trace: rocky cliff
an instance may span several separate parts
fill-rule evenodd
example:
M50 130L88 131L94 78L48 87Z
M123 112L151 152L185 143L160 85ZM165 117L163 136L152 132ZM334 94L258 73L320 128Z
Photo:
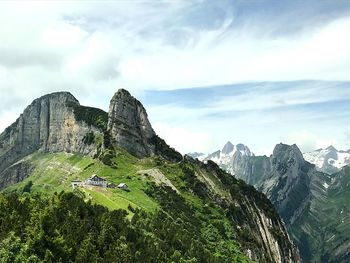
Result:
M297 219L309 208L310 201L312 197L311 187L317 179L322 178L316 170L315 166L305 161L301 152L296 145L287 145L282 143L275 146L273 153L270 157L262 156L254 156L247 158L241 162L234 163L233 169L236 178L239 178L252 185L261 192L265 193L270 200L274 204L280 215L288 227L292 226Z
M80 106L79 102L69 92L59 92L46 95L33 101L24 111L17 120L0 135L0 178L5 178L9 167L22 158L36 151L49 152L74 152L94 156L97 152L97 146L92 136L95 138L102 135L102 129L84 120L84 112L93 109L86 107ZM103 111L96 109L99 114L103 115ZM1 185L6 187L6 184Z
M129 92L123 89L119 89L115 94L111 100L109 109L108 120L108 130L110 133L113 141L133 154L139 157L144 157L149 156L155 153L155 146L149 142L156 135L148 119L147 113L143 106L138 100L131 96Z
M147 113L142 104L127 91L123 89L119 89L114 95L110 102L108 117L108 133L111 137L112 143L125 149L130 153L139 158L148 157L153 155L157 155L161 156L167 160L173 162L177 162L182 160L182 155L166 144L166 142L156 135L148 119Z
M306 206L309 197L310 191L309 187L310 183L310 174L315 171L314 166L304 161L302 154L296 145L292 145L278 144L275 148L271 157L270 156L271 168L271 173L265 175L265 179L261 183L258 189L265 193L278 210L281 216L287 225L291 225L300 215Z
M349 197L348 187L350 180L349 167L345 167L339 172L331 175L318 171L314 165L304 160L303 156L296 145L277 144L271 157L261 156L253 156L234 166L234 173L236 178L240 178L253 185L260 191L266 194L276 208L284 222L290 234L297 243L304 262L348 262L350 257L349 250L349 240L350 228L347 224L350 214L347 204Z

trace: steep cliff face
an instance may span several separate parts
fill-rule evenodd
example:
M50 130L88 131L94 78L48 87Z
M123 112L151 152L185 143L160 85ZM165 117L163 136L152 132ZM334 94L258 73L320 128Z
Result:
M110 105L108 119L108 129L114 142L127 150L131 153L139 157L145 157L154 154L156 148L149 141L156 135L150 123L146 112L142 104L138 100L131 96L129 92L123 89L119 89L115 94L111 100Z
M0 178L4 178L3 174L7 173L6 169L23 157L36 151L51 152L58 152L62 151L80 153L93 156L97 151L97 147L93 141L86 142L86 139L89 134L95 137L102 136L102 130L96 126L87 124L84 120L77 120L76 115L79 108L83 108L71 93L64 92L60 92L47 95L33 101L24 111L17 120L0 135Z
M172 162L177 162L182 160L182 155L167 145L166 142L156 135L148 119L147 113L142 104L127 91L123 89L119 89L115 94L111 100L108 116L108 133L110 134L113 144L117 145L125 149L130 153L137 157L142 158L154 155L158 155Z
M276 146L271 157L251 157L249 161L244 163L246 170L242 170L237 169L236 176L241 178L246 181L251 183L262 192L265 193L274 205L287 226L289 232L298 245L302 258L304 262L348 262L350 257L349 250L349 240L350 228L348 224L350 213L347 204L350 196L348 188L350 179L350 171L349 167L345 167L339 172L332 175L317 171L315 165L311 164L304 159L296 145L291 146L280 144ZM253 165L259 162L260 172L254 171ZM263 162L258 161L262 158Z
M315 166L305 161L301 152L296 145L277 144L271 157L261 156L250 156L233 163L233 173L235 177L243 180L252 185L257 189L266 194L267 196L275 206L285 223L289 226L302 214L304 209L307 208L311 193L310 188L312 175L316 173Z
M270 158L272 167L272 173L264 180L259 188L261 191L265 193L277 209L287 225L292 224L297 218L305 207L310 194L309 184L310 186L310 177L308 173L312 173L314 170L314 166L304 161L302 154L296 145L291 146L283 144L278 144L274 149L273 154Z

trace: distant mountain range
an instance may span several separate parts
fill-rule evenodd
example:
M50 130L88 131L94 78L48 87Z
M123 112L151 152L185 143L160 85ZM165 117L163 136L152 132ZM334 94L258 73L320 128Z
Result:
M200 158L205 162L215 162L236 177L252 185L267 196L274 205L285 223L290 234L297 243L304 262L350 262L350 227L348 223L350 219L350 210L348 204L350 197L349 185L350 181L349 151L339 151L331 146L325 149L320 149L310 153L303 154L296 145L277 144L271 156L256 156L249 151L247 146L232 147L232 143L227 143L224 148L231 149L228 154L223 150L205 156L201 154Z
M246 157L255 156L246 145L240 143L234 146L229 140L222 149L209 154L196 152L191 153L187 154L193 158L206 162L206 161L210 160L218 164L221 168L234 175L237 171L241 159ZM334 146L330 146L324 149L319 149L311 152L307 152L303 153L304 159L310 163L315 165L317 170L328 174L332 174L338 172L345 166L350 164L350 149L346 151L338 150Z
M343 167L350 164L350 149L346 151L339 150L339 152L334 146L330 146L325 149L319 149L312 152L308 152L303 154L305 159L306 160L311 163L315 164L317 170L330 174L340 171L342 167Z
M234 146L229 140L223 147L222 150L218 150L210 154L200 153L196 152L187 154L188 155L201 161L207 162L209 160L213 161L226 171L232 174L235 174L235 171L241 160L243 158L249 157L254 155L246 145L240 143Z

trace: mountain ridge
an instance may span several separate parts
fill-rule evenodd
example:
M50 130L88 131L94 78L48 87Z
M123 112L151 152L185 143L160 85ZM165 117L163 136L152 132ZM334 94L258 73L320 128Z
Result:
M340 171L342 167L350 164L350 150L345 151L343 150L338 150L332 145L324 149L321 148L311 152L307 152L303 154L306 160L316 165L317 170L328 174L332 174Z

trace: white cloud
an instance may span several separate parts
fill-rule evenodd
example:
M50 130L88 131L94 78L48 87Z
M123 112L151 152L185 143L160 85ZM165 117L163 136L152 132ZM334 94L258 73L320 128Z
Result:
M173 89L224 84L232 82L303 79L327 79L350 80L350 38L348 33L350 18L339 18L329 23L291 35L278 36L271 34L276 28L275 20L269 26L270 32L265 34L257 19L235 28L236 18L228 7L222 20L209 27L187 23L193 14L186 11L199 4L186 1L160 1L155 4L143 2L107 2L103 4L96 2L21 2L0 2L0 92L3 105L0 109L0 131L12 123L20 113L33 99L46 93L61 90L71 91L82 103L107 109L112 94L120 87L131 90L133 94L139 94L145 89ZM320 86L300 92L284 91L266 93L258 88L252 93L216 101L207 107L191 109L180 108L175 105L150 109L151 114L158 123L155 128L171 144L183 152L195 150L205 152L213 148L214 142L221 143L227 139L248 140L249 134L240 127L255 127L276 121L276 115L263 116L257 113L242 113L239 117L223 119L211 118L211 126L201 117L226 111L248 111L278 107L283 104L294 105L316 102L350 96L348 89L322 93ZM308 146L321 144L305 135L296 137ZM259 149L270 148L271 137L268 144L253 140ZM295 116L291 114L277 117L288 119ZM180 121L178 116L186 116L187 121Z
M183 154L185 154L193 151L204 152L204 153L209 152L211 144L211 140L210 135L202 131L193 132L181 127L177 127L164 123L156 122L153 126L157 134L164 139L169 145L177 150Z

